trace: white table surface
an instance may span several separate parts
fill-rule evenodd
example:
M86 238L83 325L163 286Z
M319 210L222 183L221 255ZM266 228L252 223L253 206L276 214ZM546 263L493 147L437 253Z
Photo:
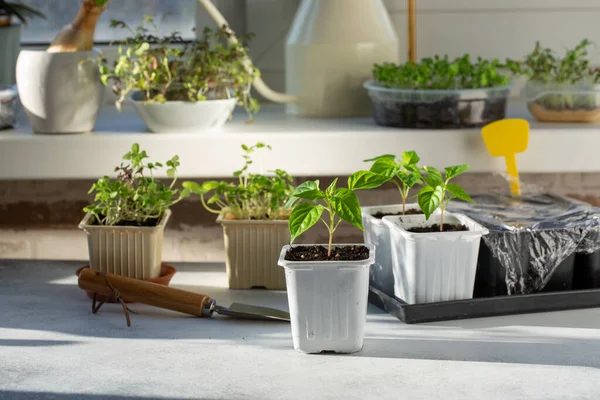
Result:
M351 355L306 355L293 351L289 324L274 322L236 321L223 317L200 319L136 304L132 306L132 327L127 327L119 305L105 305L96 316L91 313L91 302L77 286L74 272L81 262L0 261L0 399L265 399L599 399L600 392L600 309L596 309L467 320L416 325L406 325L370 305L363 352ZM224 268L222 264L179 264L172 286L207 293L225 306L235 301L287 309L286 292L227 290Z

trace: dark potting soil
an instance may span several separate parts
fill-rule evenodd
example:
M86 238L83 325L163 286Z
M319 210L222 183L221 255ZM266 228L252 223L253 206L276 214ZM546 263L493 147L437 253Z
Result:
M421 215L424 213L420 210L416 209L409 209L403 214L402 212L392 213L388 213L378 212L372 215L374 218L381 219L385 216L391 216L412 215Z
M398 102L394 101L380 102L374 102L374 119L378 125L405 128L430 129L452 129L482 127L491 122L505 118L505 114L507 99L502 97L490 99L477 99L461 100L459 96L450 96L438 101L432 102Z
M323 246L295 246L290 248L285 255L285 260L290 261L355 261L369 259L369 250L367 247L360 245L347 245L343 246L334 246L330 257L327 256L327 248Z
M153 227L157 226L160 218L151 218L143 222L131 221L120 221L113 226L121 226L142 227ZM94 218L92 225L100 225L97 220L97 219Z
M440 233L440 224L434 224L434 225L422 227L417 227L406 229L410 232L417 233ZM443 224L443 232L450 232L467 231L469 230L465 225L459 224Z

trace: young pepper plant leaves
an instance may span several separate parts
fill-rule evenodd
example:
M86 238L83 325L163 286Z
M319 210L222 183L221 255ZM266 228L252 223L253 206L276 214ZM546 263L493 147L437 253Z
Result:
M320 219L324 209L323 205L318 205L306 203L301 203L295 206L290 216L289 223L289 229L292 242L299 236L315 225Z
M362 222L362 215L359 200L355 193L351 189L341 188L336 190L335 194L331 199L332 210L341 218L362 230L364 230Z
M320 190L318 181L308 181L298 186L292 194L292 198L300 202L295 205L289 221L289 228L292 242L300 235L308 230L320 220L326 225L329 235L328 257L332 254L333 234L343 219L360 229L364 230L362 223L362 214L359 200L351 187L353 183L368 184L359 182L360 175L353 174L354 178L349 179L349 188L336 188L338 179L334 179L324 192ZM323 211L327 211L328 217L322 218Z
M423 212L427 220L435 212L442 202L444 194L443 190L441 186L431 187L433 186L424 186L420 191L418 195L418 203L420 208Z
M452 183L448 183L446 186L446 190L455 198L457 198L461 200L473 203L475 203L475 201L468 195L466 191L456 184Z
M457 176L462 174L468 170L469 166L465 164L460 165L447 167L445 168L446 178L448 180L452 179Z
M388 175L384 175L375 173L371 171L362 170L354 173L348 179L348 189L353 190L364 190L373 189L379 187L390 180L392 178Z

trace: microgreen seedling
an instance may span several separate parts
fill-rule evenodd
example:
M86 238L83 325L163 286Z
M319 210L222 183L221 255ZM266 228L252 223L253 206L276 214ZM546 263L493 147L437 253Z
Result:
M109 64L105 58L99 58L99 68L102 82L106 85L111 84L114 93L119 96L115 106L120 109L128 94L134 91L140 91L145 102L185 101L190 102L221 99L238 98L238 104L247 109L250 119L259 109L258 101L252 98L250 89L255 77L259 76L259 71L246 65L248 49L245 45L253 35L240 35L240 43L232 44L226 40L234 33L226 26L213 30L207 27L200 38L191 42L185 42L178 31L163 37L158 36L158 28L151 16L146 16L139 27L132 29L124 22L115 20L111 21L111 27L130 30L132 36L118 44L118 56L114 64Z
M444 213L449 203L453 199L458 199L474 203L474 200L458 185L450 182L452 179L468 170L469 166L465 164L445 168L445 176L438 170L432 167L425 166L423 169L426 174L422 175L425 185L418 194L418 203L427 220L439 207L440 211L440 231L443 231L444 217Z
M572 49L567 49L564 56L560 57L550 48L543 48L538 40L533 51L527 55L523 61L507 60L505 67L509 69L514 74L526 76L531 80L546 83L552 82L573 84L583 81L589 81L596 83L600 81L600 68L591 67L589 58L588 49L592 44L588 39L584 39Z
M300 200L294 207L290 216L289 225L292 243L299 236L321 221L326 225L329 234L328 249L328 257L331 257L334 233L343 219L363 231L362 216L359 200L351 187L351 183L363 179L355 174L348 179L348 188L337 188L338 177L324 190L319 189L319 180L304 182L295 189L288 204L293 204ZM325 210L328 214L325 218L321 218Z
M479 57L473 62L468 54L451 61L447 56L442 57L424 58L418 63L410 61L400 65L392 63L375 64L372 71L374 80L383 87L413 90L453 90L500 87L507 86L510 82L510 78L500 73L501 62L497 60L485 60Z
M415 151L408 151L403 153L399 161L395 155L388 154L365 160L365 162L373 162L369 172L380 177L379 179L373 177L356 182L352 182L352 188L357 189L370 189L375 188L386 182L391 181L398 187L402 200L402 214L404 215L406 211L406 204L410 189L421 182L421 174L417 163L421 160ZM372 185L360 185L363 182L371 181ZM368 174L363 174L363 176L368 176Z
M253 162L251 155L257 149L271 149L271 147L262 143L258 143L252 147L242 145L244 162L244 166L233 174L237 179L237 183L222 181L208 181L201 184L189 181L183 182L183 187L198 195L205 209L212 213L224 215L228 213L233 219L244 220L264 220L283 219L287 217L286 203L290 197L293 189L291 176L285 171L278 169L271 171L272 175L255 174L249 173L249 169Z
M127 165L122 164L114 169L118 174L117 179L112 179L108 176L104 176L91 186L89 193L95 192L95 203L85 207L84 211L93 214L100 225L144 225L148 220L160 218L167 209L189 195L188 189L180 190L174 187L177 180L176 172L180 164L179 157L175 156L165 163L168 168L166 172L171 181L170 185L165 185L153 176L155 171L164 166L160 162L145 162L148 157L146 151L140 150L138 143L132 145L131 150L123 156L123 160L129 161Z

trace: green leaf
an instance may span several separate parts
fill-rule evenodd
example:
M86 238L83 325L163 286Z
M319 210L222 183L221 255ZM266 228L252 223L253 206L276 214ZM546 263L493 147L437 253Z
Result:
M383 155L368 159L362 161L366 162L369 162L381 160L390 160L395 163L396 156L392 154L387 154Z
M433 186L426 186L421 189L418 195L418 202L419 206L425 215L427 220L440 205L443 199L444 194L441 186L431 187Z
M412 166L417 164L420 160L420 158L415 151L407 151L402 154L402 161L405 166Z
M325 194L319 189L319 179L314 181L307 181L296 187L292 194L292 197L305 199L308 200L318 200L324 198Z
M302 203L295 206L290 216L288 224L292 242L299 236L317 223L320 219L324 209L323 205L318 205L306 203Z
M348 179L348 189L353 190L364 190L373 189L379 187L383 184L389 181L392 178L389 176L381 175L370 171L362 170L354 173Z
M358 197L356 195L351 189L341 188L335 192L334 196L331 200L332 209L340 218L350 223L360 229L364 230L362 223L362 214Z
M335 178L331 184L330 184L326 190L326 196L329 197L333 196L334 193L336 188L337 183L339 178Z
M382 158L375 161L369 170L374 173L387 176L393 177L395 174L398 167L394 159L386 158Z
M425 166L423 168L427 174L427 176L423 176L423 180L431 187L435 187L442 184L444 182L441 174L440 171L433 167Z
M450 192L452 196L464 201L475 203L475 201L468 195L466 191L459 186L455 184L451 183L446 184L446 189Z
M465 172L469 169L469 165L465 164L460 165L447 167L445 169L446 175L446 179L449 180Z

